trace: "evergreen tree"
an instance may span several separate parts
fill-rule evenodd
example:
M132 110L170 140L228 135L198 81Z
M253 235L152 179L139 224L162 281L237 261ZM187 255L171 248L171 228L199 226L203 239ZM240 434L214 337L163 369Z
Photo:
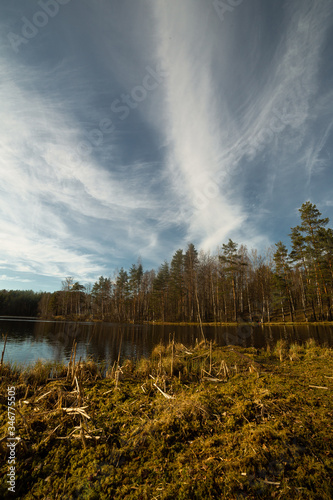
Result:
M291 272L290 261L287 248L280 240L276 245L276 250L273 257L275 265L275 282L279 295L280 302L283 321L285 321L285 302L289 303L289 309L292 321L294 321L295 311L294 302L291 289L292 284L291 281Z
M128 305L129 295L130 290L129 289L128 273L122 267L119 272L116 281L114 290L115 306L116 312L116 316L119 321L123 321L128 319L129 313L127 306Z
M329 223L329 218L321 218L321 214L317 207L309 201L303 203L299 210L301 217L301 224L292 229L291 235L293 244L293 256L297 259L303 261L304 270L306 274L307 286L311 301L314 318L316 320L316 308L319 308L321 319L324 315L324 311L323 294L328 297L321 260L322 248L322 240L321 236L325 227Z
M133 264L129 272L128 286L129 292L129 296L132 301L132 313L131 315L133 320L140 317L141 301L140 293L141 289L141 284L143 276L143 268L141 262L139 262L138 265Z
M189 321L194 321L195 318L194 313L198 296L197 287L197 277L198 257L198 253L194 245L190 243L185 254L184 259L184 283L186 294L185 314Z
M110 278L106 278L102 276L100 276L98 281L93 286L91 294L97 307L98 314L100 314L102 321L108 313L108 306L110 302L112 287Z
M169 289L170 274L168 262L165 261L160 267L156 276L153 282L154 306L154 318L160 319L165 322L167 315L167 308Z
M227 278L228 283L231 284L233 311L232 317L233 321L237 321L237 279L240 268L241 262L240 256L238 254L237 250L238 244L229 239L228 243L222 245L222 254L220 257L220 261L223 263L224 273Z
M184 258L183 249L177 250L172 258L170 268L170 288L169 286L170 294L170 298L171 314L176 321L183 321L185 317L184 314L184 299L185 295L184 280Z

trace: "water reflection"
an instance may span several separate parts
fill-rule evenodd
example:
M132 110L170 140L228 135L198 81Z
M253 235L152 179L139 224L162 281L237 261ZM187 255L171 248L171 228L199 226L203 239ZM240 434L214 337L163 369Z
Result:
M36 321L0 320L0 337L9 332L4 360L19 363L30 363L40 358L62 362L68 362L72 348L74 339L77 343L77 359L91 356L99 360L105 360L112 363L120 355L120 359L129 358L134 359L149 355L155 345L160 342L167 343L172 338L187 345L192 345L203 339L200 328L195 326L147 325L126 325L98 323L53 322ZM325 344L333 346L333 327L317 325L291 326L282 325L278 326L263 325L255 326L241 324L237 326L219 327L203 327L205 338L213 341L220 345L240 345L246 347L264 347L268 344L272 346L278 339L284 339L289 343L296 342L301 343L312 337L321 345Z

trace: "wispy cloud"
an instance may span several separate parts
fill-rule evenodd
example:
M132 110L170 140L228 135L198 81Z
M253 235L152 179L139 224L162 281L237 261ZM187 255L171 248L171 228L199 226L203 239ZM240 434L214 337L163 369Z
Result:
M20 276L10 276L3 274L4 275L0 275L0 281L10 281L26 283L32 283L34 280L23 278Z
M325 160L318 157L328 137L330 125L320 139L313 133L319 116L315 116L313 103L318 93L320 66L320 56L332 19L332 5L326 2L289 2L285 8L278 40L275 46L270 47L271 55L263 69L260 60L260 53L264 53L263 41L258 36L260 24L267 21L262 17L258 6L248 6L245 10L237 9L222 25L215 25L215 32L209 38L203 27L209 14L209 6L183 1L181 9L161 2L153 2L158 23L157 30L160 36L158 55L168 66L168 74L165 116L165 133L168 138L169 170L175 196L180 209L177 218L184 216L183 223L187 225L187 238L197 240L204 248L217 246L229 236L242 237L249 243L270 241L265 234L253 236L260 228L254 226L261 214L267 218L267 205L273 201L275 192L280 196L281 181L293 171L297 174L306 154L306 161L301 168L309 173L325 165ZM226 35L217 31L225 29L230 40L239 35L242 15L247 16L247 47L243 47L242 59L248 58L247 66L252 66L250 76L243 73L242 78L234 72L238 65L228 43L215 45L217 40L225 40ZM248 204L247 189L251 197L253 188L248 189L252 178L256 178L257 190L253 203ZM238 96L233 95L236 87Z
M224 146L228 140L228 130L222 126L219 116L224 110L228 113L227 103L222 103L222 109L216 109L217 83L214 79L212 64L213 53L212 48L213 38L202 39L198 34L202 32L201 22L207 18L206 7L184 1L180 9L175 5L167 5L163 2L154 2L157 21L157 30L160 36L158 54L167 68L168 76L166 86L166 101L164 115L164 132L168 140L168 169L173 191L178 207L177 217L184 213L183 223L188 225L186 237L190 240L200 241L203 247L215 246L246 218L237 204L233 203L227 194L228 178L224 178L224 194L216 195L216 181L224 170L223 160ZM219 215L212 218L214 212Z
M115 267L128 267L140 254L146 266L155 266L192 240L198 248L213 251L229 238L263 249L287 234L286 220L295 221L295 208L314 192L330 207L329 179L331 175L328 167L332 152L332 66L328 38L332 24L333 4L324 0L293 0L272 4L263 1L244 2L229 12L222 24L212 2L149 0L93 3L83 0L79 6L72 2L51 22L16 55L8 44L0 53L0 91L3 96L0 113L0 202L1 264L5 276L27 272L60 280L69 274L84 282L111 273ZM19 25L22 13L10 4L0 25L4 36ZM153 78L148 67L157 72L163 67L163 82ZM93 131L101 130L102 123L109 131L92 139ZM29 0L27 17L36 11L35 4Z
M65 108L65 101L54 100L25 86L26 71L23 79L15 68L2 84L2 92L7 97L2 108L0 129L2 154L0 162L2 178L0 209L4 221L1 227L3 257L11 268L18 266L20 262L27 262L27 268L40 274L47 274L60 277L70 273L86 279L90 275L106 272L106 260L103 265L94 262L93 252L106 253L102 235L95 235L93 220L104 220L104 224L110 223L110 230L115 233L115 247L139 237L141 244L147 239L144 235L144 225L140 216L145 219L157 203L143 188L139 191L130 178L124 180L101 165L91 155L78 163L72 160L73 150L83 137L82 124L75 122ZM41 76L39 72L30 71L30 85ZM80 235L79 222L88 232ZM3 71L9 65L2 62ZM85 253L84 248L89 248L92 253ZM121 233L126 233L122 240ZM127 224L131 230L126 231Z

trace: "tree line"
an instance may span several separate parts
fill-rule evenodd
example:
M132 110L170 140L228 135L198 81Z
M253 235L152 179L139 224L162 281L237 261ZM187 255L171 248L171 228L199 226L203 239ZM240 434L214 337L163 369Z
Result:
M43 293L37 293L33 291L29 290L24 291L20 290L7 290L3 289L5 290L0 290L0 316L18 316L37 317L39 310L39 304Z
M128 270L121 268L114 279L101 276L93 286L85 287L71 277L62 282L62 289L53 293L43 293L39 305L39 313L43 318L60 317L86 320L91 319L120 322L160 321L171 322L298 321L315 321L332 320L333 288L333 230L326 227L329 222L329 218L323 218L316 206L308 201L300 209L300 224L290 230L290 252L281 240L262 256L255 250L248 251L247 247L230 240L221 246L216 256L197 250L191 242L184 252L181 248L175 252L170 263L166 261L156 270L144 270L140 260Z

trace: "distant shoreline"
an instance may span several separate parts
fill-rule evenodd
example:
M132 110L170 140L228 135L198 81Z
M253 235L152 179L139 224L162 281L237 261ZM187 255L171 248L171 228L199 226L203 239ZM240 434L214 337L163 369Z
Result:
M66 322L91 323L97 323L128 324L144 324L154 326L200 326L200 322L184 322L142 321L135 321L121 322L92 318L86 319L60 316L44 318L42 317L14 316L0 316L0 320L14 320L43 321ZM203 326L224 327L229 326L233 327L243 325L251 326L255 327L260 326L307 326L312 325L333 326L333 321L326 321L311 321L307 322L303 321L295 321L293 322L289 321L281 322L283 321L260 322L251 321L233 322L202 322L201 325Z

